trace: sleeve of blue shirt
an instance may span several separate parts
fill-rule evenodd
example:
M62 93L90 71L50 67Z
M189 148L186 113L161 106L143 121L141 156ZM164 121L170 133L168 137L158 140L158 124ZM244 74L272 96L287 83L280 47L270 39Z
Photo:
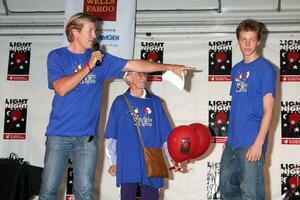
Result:
M57 50L53 50L48 54L47 63L47 67L48 83L48 87L49 89L53 89L53 85L52 84L58 79L64 75L64 74L60 61L60 59L57 53Z
M100 67L102 67L103 73L105 75L105 79L116 78L123 78L124 72L124 68L128 61L128 60L121 58L115 56L108 53L104 53L104 57Z
M272 96L275 97L276 87L276 72L272 64L269 64L268 68L267 66L263 74L263 80L262 78L263 83L261 84L262 86L262 90L263 96L268 93L272 93Z

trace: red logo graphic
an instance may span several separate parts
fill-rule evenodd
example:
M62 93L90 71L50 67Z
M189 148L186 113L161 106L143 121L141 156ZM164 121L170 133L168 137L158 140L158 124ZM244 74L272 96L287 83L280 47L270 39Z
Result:
M280 69L281 81L294 82L299 82L300 80L300 53L299 49L300 45L300 40L281 40L280 43Z
M116 21L117 13L117 0L84 0L84 12L87 13L94 15L98 19L104 21Z
M10 42L9 51L8 72L7 76L7 80L12 81L25 81L29 80L29 73L30 61L31 47L31 43L29 42Z
M4 132L3 139L25 139L26 137L26 130L27 106L28 100L26 99L6 99L5 108L5 117Z
M209 49L208 53L209 59L209 75L208 80L211 81L230 81L230 76L232 65L232 41L216 41L212 42L209 42Z
M295 101L289 101L287 102L281 102L281 119L282 139L282 144L292 144L299 145L300 143L300 106L299 102Z

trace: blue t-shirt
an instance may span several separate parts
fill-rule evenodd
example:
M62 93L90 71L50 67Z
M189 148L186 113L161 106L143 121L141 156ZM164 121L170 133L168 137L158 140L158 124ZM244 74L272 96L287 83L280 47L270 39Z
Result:
M104 52L103 62L100 65L95 67L81 82L81 83L70 92L62 97L55 93L52 104L52 109L46 133L49 136L76 136L97 135L98 131L98 124L100 113L100 108L102 96L102 88L104 80L115 77L117 78L121 78L123 74L123 70L127 62L127 60L116 57ZM89 60L92 52L89 48L84 54L76 54L69 51L65 46L54 50L49 53L47 62L48 72L48 88L53 89L53 83L61 77L74 74L79 68L83 67Z
M134 124L132 116L130 111L123 96L119 95L114 101L111 107L109 116L105 132L105 138L112 138L117 140L117 171L116 184L118 186L124 183L140 183L157 188L163 187L163 178L147 178L143 153L140 141L136 127ZM171 130L170 124L165 114L159 98L156 96L147 92L146 98L140 98L134 97L127 91L125 94L129 101L133 110L138 115L138 124L140 128L145 147L162 147L163 143L167 141L168 136Z
M276 72L272 64L263 58L260 57L250 63L245 63L242 61L236 64L233 68L231 74L231 78L232 82L230 92L231 97L232 95L229 123L228 138L227 143L230 147L237 148L245 148L249 147L254 143L260 128L262 118L264 113L263 108L263 97L268 93L272 93L273 97L275 97L276 83ZM267 136L263 148L265 151L267 144Z

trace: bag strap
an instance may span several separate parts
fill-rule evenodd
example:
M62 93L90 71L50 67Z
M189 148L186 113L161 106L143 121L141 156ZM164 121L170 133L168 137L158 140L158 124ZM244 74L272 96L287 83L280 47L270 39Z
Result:
M138 119L136 115L132 109L132 108L129 102L127 97L123 94L124 100L125 98L126 104L127 104L129 108L133 118L134 124L136 126L138 134L141 144L143 148L145 147L144 144L140 129L140 127L138 125Z

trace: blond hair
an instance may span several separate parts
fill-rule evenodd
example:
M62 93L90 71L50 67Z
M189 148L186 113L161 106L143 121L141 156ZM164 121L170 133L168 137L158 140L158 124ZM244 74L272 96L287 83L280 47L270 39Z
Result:
M73 37L72 30L75 29L79 30L80 31L83 27L86 22L91 22L96 24L97 20L98 19L94 16L86 13L77 13L70 17L66 24L65 29L66 36L69 42L72 42L74 38Z

